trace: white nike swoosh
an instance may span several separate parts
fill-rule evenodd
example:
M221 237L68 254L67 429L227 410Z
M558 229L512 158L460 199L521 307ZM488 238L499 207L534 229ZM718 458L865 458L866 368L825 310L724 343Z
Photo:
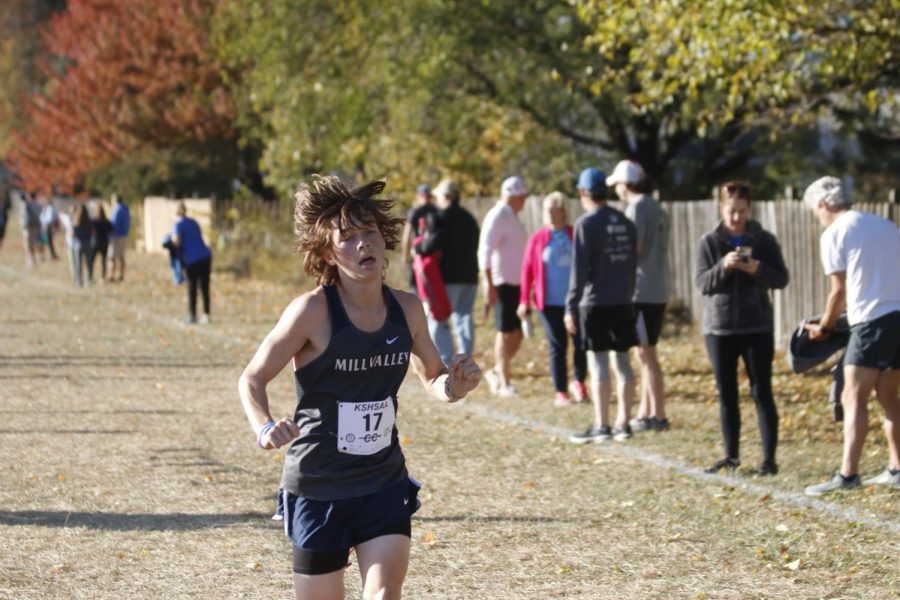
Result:
M386 341L388 345L389 345L393 343L398 339L399 339L399 336L397 336L389 340L388 338Z
M404 505L408 505L408 500L409 502L408 498L404 498Z

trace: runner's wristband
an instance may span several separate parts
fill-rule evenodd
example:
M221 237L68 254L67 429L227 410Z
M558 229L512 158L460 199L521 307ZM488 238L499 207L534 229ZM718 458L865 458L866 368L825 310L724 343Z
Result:
M257 444L260 448L265 449L261 441L263 436L272 429L273 429L275 425L274 421L269 421L263 425L260 429L257 435Z

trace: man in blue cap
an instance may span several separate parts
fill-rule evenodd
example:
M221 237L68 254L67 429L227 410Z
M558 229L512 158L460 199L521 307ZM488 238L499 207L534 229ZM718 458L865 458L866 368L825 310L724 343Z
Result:
M637 261L637 236L634 224L621 212L607 204L606 175L596 167L583 170L578 181L578 190L582 206L586 212L574 225L573 239L574 245L570 284L566 304L565 324L570 333L580 332L588 356L594 412L594 423L583 432L572 435L569 440L574 443L599 443L612 439L623 442L632 436L629 419L635 388L635 378L629 362L628 350L638 344L633 306ZM608 365L608 351L615 351L619 401L615 427L610 427L609 408L612 393Z
M408 212L401 239L401 259L408 271L410 289L415 293L416 287L415 277L412 267L412 259L413 241L416 237L424 234L427 229L431 227L438 211L433 202L432 190L429 184L423 183L417 186L414 203Z

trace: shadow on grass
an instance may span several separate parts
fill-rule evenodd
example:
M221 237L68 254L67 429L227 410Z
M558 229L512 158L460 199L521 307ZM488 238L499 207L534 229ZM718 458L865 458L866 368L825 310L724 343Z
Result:
M0 367L11 368L19 368L31 366L39 366L117 367L183 369L225 368L234 366L233 363L220 361L196 359L189 359L177 356L143 355L91 355L87 354L79 355L49 355L25 354L21 355L0 355Z
M0 414L28 414L39 413L43 415L52 414L129 414L152 415L164 415L191 414L191 411L183 410L155 409L121 409L107 410L73 409L53 409L49 410L41 408L35 408L33 409L4 409L0 410Z
M50 434L55 435L67 435L71 434L86 435L132 435L138 432L134 430L108 430L76 429L55 430L47 429L0 429L0 435L33 434L46 435Z
M539 516L496 516L474 515L419 516L415 515L411 518L415 521L436 523L443 522L462 522L485 523L522 523L526 524L537 523L567 523L584 522L584 519Z
M130 514L90 512L42 511L0 511L0 526L33 526L55 528L78 527L97 530L116 531L182 531L229 527L235 525L257 522L261 525L269 525L269 515L260 513L219 514L191 514L183 513L161 514Z

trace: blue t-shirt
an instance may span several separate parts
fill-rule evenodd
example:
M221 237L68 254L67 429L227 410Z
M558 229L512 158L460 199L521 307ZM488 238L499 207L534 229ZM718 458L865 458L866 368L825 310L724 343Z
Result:
M553 230L546 246L543 251L542 258L544 265L545 287L545 306L553 306L560 307L565 306L565 300L568 292L573 251L573 246L565 229L561 230Z
M129 234L130 226L130 212L128 207L126 204L119 202L112 210L110 221L112 225L111 235L114 237L124 237Z
M188 217L182 217L176 223L174 228L173 235L178 237L182 256L183 263L188 266L207 258L211 257L211 252L204 242L202 236L200 228L196 221Z
M729 236L731 244L736 248L745 244L746 238L746 234L742 235L731 235Z

